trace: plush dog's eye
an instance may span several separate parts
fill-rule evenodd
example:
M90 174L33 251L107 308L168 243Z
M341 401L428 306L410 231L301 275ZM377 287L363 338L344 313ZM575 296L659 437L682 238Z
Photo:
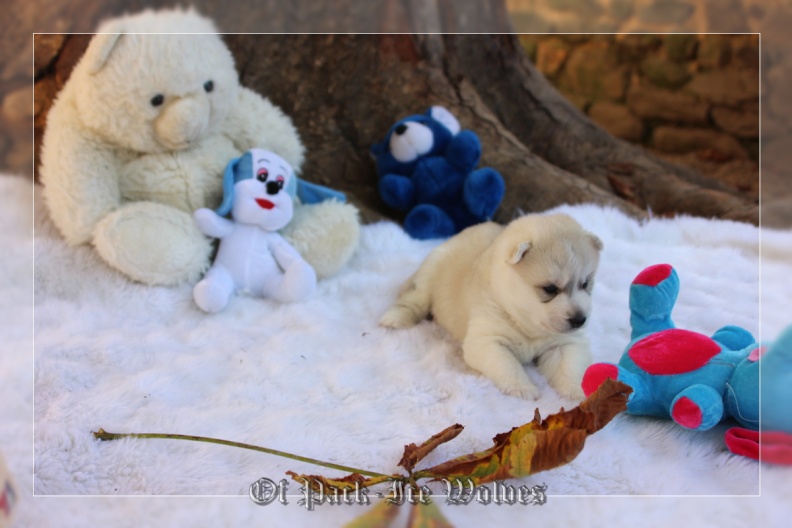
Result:
M584 289L588 289L589 285L589 281L588 279L586 280L580 284L580 288L586 290Z
M546 294L551 295L557 295L559 291L558 287L556 285L550 284L551 285L546 285L542 287L543 290Z
M151 105L155 107L161 106L163 104L164 100L164 96L161 94L156 94L150 101Z
M210 81L206 81L203 86L205 91L208 93L212 92L214 88L214 86L213 81L209 80Z
M256 179L262 182L263 182L267 180L268 176L268 171L266 168L262 168L257 171Z

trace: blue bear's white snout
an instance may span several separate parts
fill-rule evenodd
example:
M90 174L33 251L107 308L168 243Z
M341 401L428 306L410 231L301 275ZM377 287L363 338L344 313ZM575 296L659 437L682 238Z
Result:
M406 122L398 125L394 130L389 142L389 148L392 156L398 161L402 163L408 163L429 152L432 148L434 144L434 134L430 128L418 122Z

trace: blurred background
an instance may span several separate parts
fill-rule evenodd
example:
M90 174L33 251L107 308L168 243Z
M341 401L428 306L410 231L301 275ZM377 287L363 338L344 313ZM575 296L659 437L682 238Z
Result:
M222 32L500 32L533 33L520 39L537 68L572 102L608 132L627 141L640 144L664 158L691 167L709 177L716 178L750 196L762 196L762 224L775 227L792 227L792 187L786 169L792 161L792 105L782 90L792 82L792 63L786 58L791 49L792 2L785 0L507 0L500 2L467 1L454 3L453 14L443 2L391 1L356 3L345 0L326 2L268 2L197 0L191 4L214 19ZM8 0L0 17L6 30L0 38L0 48L4 60L0 69L0 170L30 177L35 174L33 122L40 131L46 123L42 110L69 74L50 71L56 56L71 53L77 56L60 62L73 64L82 52L81 47L63 48L63 35L39 37L34 51L32 33L90 33L102 19L143 8L181 5L171 0L42 1ZM30 83L38 79L35 99ZM760 72L760 87L754 82Z

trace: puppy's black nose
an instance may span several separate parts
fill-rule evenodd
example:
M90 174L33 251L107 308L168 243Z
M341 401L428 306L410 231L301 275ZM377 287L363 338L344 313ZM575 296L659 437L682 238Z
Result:
M278 193L283 187L283 183L279 181L270 181L266 183L266 192L270 195L274 195Z
M404 124L399 124L394 130L395 134L400 135L401 135L407 130L407 126Z
M569 323L572 328L579 328L584 325L587 319L583 314L576 314L576 315L568 319Z

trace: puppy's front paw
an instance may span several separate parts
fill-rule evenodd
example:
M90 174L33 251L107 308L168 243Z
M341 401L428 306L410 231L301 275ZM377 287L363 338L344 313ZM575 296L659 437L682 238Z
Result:
M582 388L579 383L578 385L567 385L556 387L557 392L562 396L568 399L576 401L581 401L585 399L585 395Z
M386 328L401 329L411 327L417 323L415 314L409 309L399 305L395 305L388 310L382 317L379 322L379 325Z
M533 401L539 398L539 389L532 385L518 385L520 386L501 387L502 392L506 394L530 401Z

